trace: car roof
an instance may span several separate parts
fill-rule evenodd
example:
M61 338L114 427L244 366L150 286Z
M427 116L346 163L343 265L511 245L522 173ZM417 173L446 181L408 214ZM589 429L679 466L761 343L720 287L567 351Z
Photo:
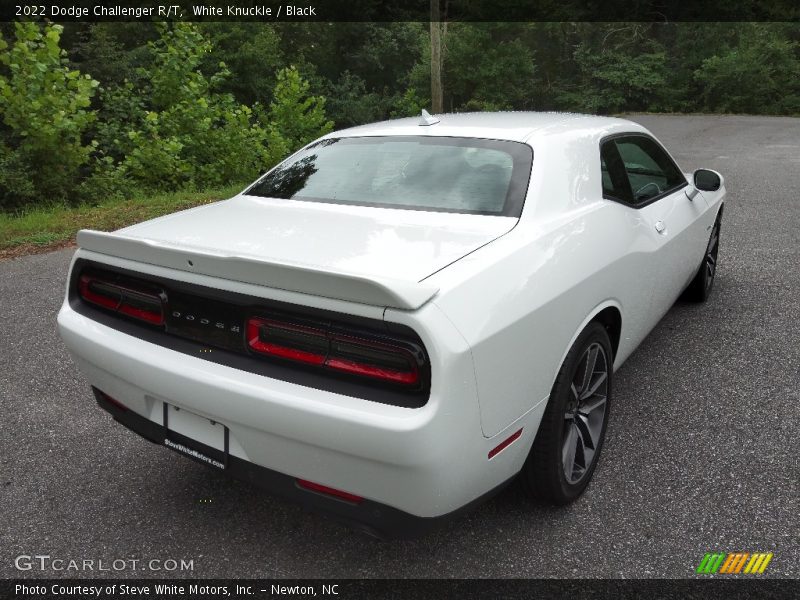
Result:
M393 136L417 136L470 137L525 142L535 137L542 137L570 133L574 134L577 129L591 134L595 137L622 131L646 131L639 124L620 118L596 116L576 113L507 111L508 112L489 112L455 113L436 115L440 121L432 125L421 125L421 117L402 118L373 123L333 132L324 137Z

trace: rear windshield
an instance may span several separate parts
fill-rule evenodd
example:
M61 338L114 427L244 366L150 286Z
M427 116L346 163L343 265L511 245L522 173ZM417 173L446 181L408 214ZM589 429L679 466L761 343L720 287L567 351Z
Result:
M532 164L532 148L519 142L466 138L416 136L392 136L386 137L336 138L323 140L303 150L272 170L244 193L251 195L274 198L394 208L509 216L519 217L526 192Z

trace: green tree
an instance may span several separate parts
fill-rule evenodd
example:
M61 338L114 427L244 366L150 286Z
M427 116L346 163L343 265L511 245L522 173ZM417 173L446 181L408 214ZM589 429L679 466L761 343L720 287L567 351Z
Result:
M194 24L176 24L171 28L161 24L161 38L150 44L155 64L144 74L148 80L144 113L140 127L128 132L129 149L121 165L125 173L148 188L173 189L191 185L200 187L218 185L252 178L277 159L267 146L268 132L255 121L252 109L237 102L231 93L218 92L218 87L230 75L224 63L219 63L216 72L208 76L199 69L200 64L211 51L213 47Z
M454 22L448 24L445 39L443 71L444 105L445 110L494 110L530 108L535 84L535 66L532 52L522 39L530 25L523 23L466 23ZM423 55L410 72L411 86L419 98L430 98L430 40L422 40Z
M81 167L89 161L92 145L84 143L83 135L96 116L90 105L97 81L68 67L65 51L60 48L61 26L47 25L41 29L36 23L14 23L16 40L11 47L0 37L0 62L7 70L7 75L0 74L0 112L4 126L0 152L0 204L3 209L17 208L34 199L45 202L69 200L79 181Z
M266 116L268 120L267 125L272 130L273 138L277 136L284 141L289 150L296 150L316 138L333 130L333 123L325 117L325 97L309 95L309 83L303 80L296 68L292 66L279 71L276 78L277 82L274 94L274 100L270 103L269 110Z
M287 64L293 64L304 79L310 83L309 94L326 96L326 113L337 127L347 127L388 118L408 87L410 70L420 60L423 47L422 41L428 38L427 26L420 23L280 23L275 27L281 38L281 48ZM425 81L425 89L416 90L424 96L429 96L429 81ZM426 76L429 71L426 64Z
M341 74L337 81L325 83L326 114L335 115L337 127L344 128L380 120L385 117L386 107L386 95L375 91L368 91L365 79L347 70Z
M607 24L581 23L568 28L565 42L572 50L562 71L557 75L552 90L556 109L605 114L627 111L650 111L665 94L668 70L666 51L654 34L652 24L634 23L611 23Z
M212 73L220 62L224 62L232 75L219 85L219 91L232 93L240 103L251 106L256 103L267 104L271 101L275 83L275 73L286 64L281 47L281 40L274 27L262 23L208 22L200 25L202 33L207 36L213 47L201 64L201 70Z
M559 99L563 103L570 109L594 113L608 114L630 110L648 110L662 91L665 83L665 56L663 52L646 52L630 54L621 50L609 50L598 53L581 44L575 52L575 60L579 68L580 82L574 90L564 92Z
M422 109L429 105L428 99L419 96L413 88L408 88L402 96L397 97L393 104L391 112L391 117L406 117L419 116Z
M694 78L703 87L700 95L703 109L723 112L788 114L800 112L800 44L788 38L781 29L773 24L750 23L740 25L736 42L719 53L705 59L694 74Z
M119 86L128 80L138 87L142 82L138 69L152 65L153 58L148 43L158 39L158 31L155 23L141 22L102 22L98 23L66 23L61 45L67 48L71 64L85 73L89 73L105 87ZM72 45L68 45L67 39L73 39ZM104 118L99 114L98 119Z

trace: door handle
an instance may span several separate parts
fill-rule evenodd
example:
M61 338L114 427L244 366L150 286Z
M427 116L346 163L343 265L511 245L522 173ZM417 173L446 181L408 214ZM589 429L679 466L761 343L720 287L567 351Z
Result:
M666 228L666 224L662 221L660 220L656 222L654 226L657 233L661 234L665 234Z

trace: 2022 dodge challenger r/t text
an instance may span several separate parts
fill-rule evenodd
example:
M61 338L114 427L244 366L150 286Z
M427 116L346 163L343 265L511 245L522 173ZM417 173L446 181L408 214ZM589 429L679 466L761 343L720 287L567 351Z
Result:
M686 176L646 128L622 119L548 113L494 113L429 116L401 119L334 132L303 148L232 199L180 212L110 233L81 230L58 323L63 340L92 385L97 402L119 422L148 439L381 536L408 536L478 502L517 476L531 493L560 505L576 499L589 483L602 447L612 395L613 374L681 294L704 301L713 285L725 189L720 174L702 169Z

